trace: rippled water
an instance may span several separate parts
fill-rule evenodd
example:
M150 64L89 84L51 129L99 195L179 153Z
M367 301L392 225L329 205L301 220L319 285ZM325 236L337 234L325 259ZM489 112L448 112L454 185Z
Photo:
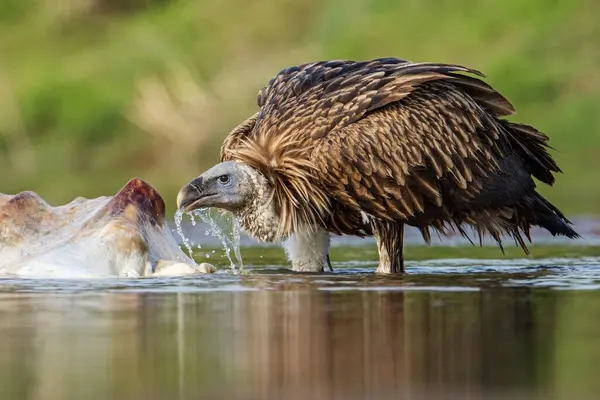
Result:
M308 289L322 291L348 291L352 292L375 291L478 291L489 288L525 287L576 290L600 290L600 257L582 257L574 259L559 258L538 260L519 259L511 260L487 260L449 259L424 261L407 265L408 275L380 275L374 273L373 261L334 262L335 271L319 274L289 272L284 265L272 267L256 268L242 274L235 274L224 268L212 275L156 278L126 279L122 278L108 279L39 279L0 279L0 293L39 293L44 292L61 293L104 292L135 293L148 292L173 293L240 292L269 290Z
M226 269L207 277L81 280L1 280L0 287L0 388L5 398L26 399L108 398L139 399L192 398L223 399L341 399L594 398L600 389L597 371L600 355L600 257L559 258L539 260L476 260L462 259L409 262L410 273L405 276L375 276L373 260L334 262L335 272L320 274L289 273L278 264L235 274Z
M599 224L579 223L578 228L584 238L567 251L533 249L534 255L555 254L560 257L508 259L493 251L495 259L475 260L475 248L454 252L466 258L448 258L443 247L413 247L423 242L416 232L407 230L407 276L375 275L376 253L369 239L334 238L332 254L334 273L291 273L281 251L259 247L232 226L216 235L209 216L176 226L191 241L183 244L200 258L217 264L221 268L213 275L132 279L0 279L0 399L191 399L409 399L595 398L600 390L597 368L600 362L600 249ZM553 246L565 242L537 232L534 242ZM224 243L240 264L244 255L244 271L236 268L230 251L218 251ZM452 247L466 242L459 236L442 240Z

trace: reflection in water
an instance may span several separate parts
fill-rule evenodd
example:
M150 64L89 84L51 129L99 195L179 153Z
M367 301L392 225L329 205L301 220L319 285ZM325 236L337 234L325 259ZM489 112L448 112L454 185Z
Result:
M231 367L237 365L245 379L244 386L253 387L260 398L271 396L279 398L290 393L310 394L312 398L368 398L374 393L391 398L411 394L454 393L458 398L487 391L500 392L507 390L528 391L535 383L536 365L536 354L550 351L551 340L537 341L529 289L510 289L501 293L488 292L474 293L429 293L419 292L331 293L323 292L312 295L300 292L250 294L240 309L248 333L243 340L232 338L236 346Z
M525 398L592 393L600 388L595 375L600 349L598 344L600 297L596 292L569 292L523 288L490 288L475 292L383 291L327 291L289 282L277 290L193 293L133 293L119 292L60 295L36 294L0 294L0 387L4 398L34 399L101 398L152 399L157 398L332 399L453 398L479 398L494 394ZM570 354L570 349L586 349Z

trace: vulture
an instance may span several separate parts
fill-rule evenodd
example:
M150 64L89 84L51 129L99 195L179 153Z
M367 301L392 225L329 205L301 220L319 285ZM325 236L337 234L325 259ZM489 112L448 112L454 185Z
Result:
M562 172L549 153L548 137L533 127L502 119L516 112L510 102L482 79L486 76L477 70L458 65L438 63L417 63L394 58L382 58L365 61L319 61L282 69L257 95L258 111L231 131L225 139L220 152L220 162L181 188L177 198L178 209L187 211L211 206L232 212L247 233L260 241L281 242L294 271L322 271L331 265L329 259L330 235L374 236L379 254L378 273L404 273L403 239L405 224L418 228L426 242L430 243L432 231L444 235L459 233L472 241L489 234L503 251L502 237L510 237L529 255L524 238L531 242L530 230L532 226L544 228L555 236L579 237L561 211L538 193L534 179L551 186L555 180L554 173Z

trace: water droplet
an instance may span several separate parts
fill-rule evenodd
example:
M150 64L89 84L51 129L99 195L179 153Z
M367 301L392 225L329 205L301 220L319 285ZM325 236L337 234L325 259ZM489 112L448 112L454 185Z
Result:
M196 216L201 221L208 225L209 229L205 231L205 235L209 235L217 237L221 242L224 252L220 257L227 257L233 270L236 270L239 263L239 268L243 270L243 263L240 248L240 225L236 218L230 213L215 209L198 209L188 214L191 216L192 225L195 226L197 221ZM178 233L182 237L183 242L191 256L193 255L190 242L183 234L181 224L183 212L177 211L175 218ZM204 257L208 258L211 256L207 252ZM232 250L236 260L232 258ZM211 254L215 254L215 250L212 250ZM196 248L201 249L200 244Z
M177 229L178 234L179 234L182 239L183 243L187 250L192 261L196 264L193 257L193 253L192 249L191 244L188 238L186 238L183 232L181 223L183 218L183 211L179 210L175 213L175 222Z

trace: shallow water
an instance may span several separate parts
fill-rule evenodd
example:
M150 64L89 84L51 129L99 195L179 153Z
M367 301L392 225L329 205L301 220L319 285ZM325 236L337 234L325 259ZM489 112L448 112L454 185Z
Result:
M455 259L409 262L410 274L403 276L374 276L374 262L366 259L334 262L335 273L293 274L281 268L286 264L265 265L240 275L224 269L208 277L78 280L0 280L0 389L4 398L35 399L100 398L150 399L179 398L299 399L494 398L594 398L600 389L597 373L600 351L600 256L535 260L477 260Z

